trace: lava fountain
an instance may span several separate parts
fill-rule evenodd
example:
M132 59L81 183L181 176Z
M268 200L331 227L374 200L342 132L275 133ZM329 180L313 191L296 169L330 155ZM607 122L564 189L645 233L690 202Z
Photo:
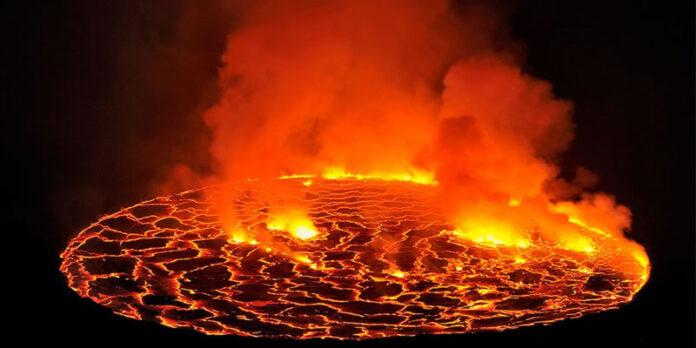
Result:
M242 21L229 36L220 74L220 100L203 115L212 135L210 148L215 174L202 188L158 197L104 216L74 237L60 257L69 286L79 294L126 317L193 329L208 334L303 339L317 338L356 339L501 330L567 319L616 308L631 301L648 279L651 267L644 248L624 235L631 225L631 211L608 194L593 191L599 177L583 167L571 179L560 176L559 155L569 147L573 136L572 103L556 98L549 83L524 73L513 42L500 27L500 14L480 3L396 0L373 2L258 2L240 7Z

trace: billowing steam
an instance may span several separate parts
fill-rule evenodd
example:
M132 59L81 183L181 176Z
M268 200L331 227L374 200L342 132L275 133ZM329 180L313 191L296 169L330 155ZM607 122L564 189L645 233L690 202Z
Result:
M557 158L570 144L573 136L572 103L555 97L550 83L522 73L517 46L507 35L499 11L477 2L387 0L383 1L273 1L251 2L242 9L242 23L229 35L219 79L221 99L204 116L213 136L211 147L217 173L222 180L277 177L282 175L340 173L418 178L437 183L442 196L442 210L450 216L458 234L484 242L521 245L534 236L551 240L575 250L592 251L591 241L585 236L589 231L622 241L624 231L630 227L630 211L607 194L582 192L597 183L597 177L582 167L571 182L558 178ZM645 255L638 245L627 242L638 253Z

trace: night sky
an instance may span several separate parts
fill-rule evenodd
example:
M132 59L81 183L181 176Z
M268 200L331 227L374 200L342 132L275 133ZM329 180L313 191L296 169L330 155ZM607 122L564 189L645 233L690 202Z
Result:
M615 344L638 347L658 343L665 347L694 345L694 3L687 1L523 1L514 6L509 23L513 37L525 43L527 72L553 83L556 95L575 102L576 141L563 157L562 168L570 174L580 164L600 175L600 190L612 193L633 211L633 229L630 236L646 247L653 267L650 280L631 303L623 308L553 324L494 333L396 338L364 342L275 341L228 337L209 337L189 331L118 317L109 310L74 294L59 271L59 254L73 235L102 215L150 197L153 186L162 181L171 166L181 161L205 173L207 146L199 135L207 131L199 114L217 99L216 77L226 33L234 29L234 15L214 6L193 15L199 26L182 34L176 25L187 3L146 1L65 1L49 3L26 1L19 5L3 4L3 138L10 196L6 198L5 218L12 222L5 231L3 279L3 341L13 341L16 334L24 341L82 345L112 343L190 344L224 346L270 344L297 346L421 345L456 346L603 346Z

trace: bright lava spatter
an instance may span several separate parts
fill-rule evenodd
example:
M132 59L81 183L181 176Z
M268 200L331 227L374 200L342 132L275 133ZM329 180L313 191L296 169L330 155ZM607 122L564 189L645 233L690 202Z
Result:
M302 179L288 179L303 192L297 199L309 207L308 215L319 232L311 241L294 238L284 231L266 229L267 202L274 196L264 190L263 182L245 182L230 191L239 223L247 229L261 229L273 239L269 244L231 238L208 201L209 191L191 191L146 201L102 218L75 237L62 255L62 270L73 290L127 318L156 321L166 326L191 328L204 333L262 337L362 339L382 337L471 332L504 329L556 321L615 308L631 300L647 279L644 266L615 248L601 248L589 254L554 247L539 240L524 248L480 245L451 234L443 218L431 212L426 204L428 187L406 182L389 182L377 180L316 180L309 186L302 185Z

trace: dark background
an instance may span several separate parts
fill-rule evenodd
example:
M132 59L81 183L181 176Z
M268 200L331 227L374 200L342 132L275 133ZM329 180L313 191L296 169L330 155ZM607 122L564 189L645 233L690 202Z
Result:
M199 113L216 99L215 79L218 63L231 22L219 20L224 9L212 3L207 10L185 11L191 3L144 1L68 1L3 4L2 109L3 172L11 176L3 181L9 188L2 242L2 339L5 344L19 337L23 342L84 345L129 344L241 346L267 344L298 346L418 345L457 346L609 346L694 346L694 4L690 1L524 1L517 4L509 22L513 36L527 44L527 71L553 83L558 96L575 101L576 140L562 162L567 171L581 164L601 175L600 189L616 194L620 203L630 207L634 215L632 237L647 248L653 268L650 280L630 304L623 308L555 324L500 332L337 343L332 341L293 342L205 336L197 333L123 318L71 292L59 270L59 254L76 232L102 215L146 198L172 165L180 161L205 172L205 141L192 135L206 133Z

